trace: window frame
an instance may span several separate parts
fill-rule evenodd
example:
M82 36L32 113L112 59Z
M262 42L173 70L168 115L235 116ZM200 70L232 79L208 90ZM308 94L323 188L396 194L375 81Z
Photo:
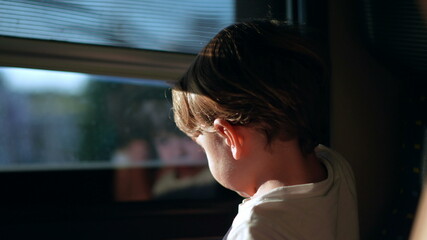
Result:
M137 49L72 43L1 36L0 37L0 66L30 68L76 72L103 75L111 75L125 77L153 79L158 80L175 81L182 75L192 62L195 56L195 54L177 53Z

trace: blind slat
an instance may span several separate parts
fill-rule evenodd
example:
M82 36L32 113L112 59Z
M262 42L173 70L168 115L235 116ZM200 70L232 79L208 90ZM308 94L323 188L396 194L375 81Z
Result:
M167 0L160 1L114 0L61 1L9 0L0 0L0 35L91 44L126 47L176 52L197 53L203 45L221 29L234 22L234 0L219 0L215 1L205 0L184 0L179 2Z

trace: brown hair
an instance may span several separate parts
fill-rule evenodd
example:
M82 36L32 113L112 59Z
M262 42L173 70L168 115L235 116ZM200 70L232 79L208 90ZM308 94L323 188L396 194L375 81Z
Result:
M279 22L271 21L258 21L231 25L217 34L198 55L186 73L175 86L173 90L173 105L175 122L181 130L192 137L203 131L209 131L215 118L222 118L234 125L251 126L265 133L269 144L274 138L287 139L298 138L302 153L311 153L317 144L317 137L316 120L319 101L319 89L325 74L324 62L299 34L297 30Z

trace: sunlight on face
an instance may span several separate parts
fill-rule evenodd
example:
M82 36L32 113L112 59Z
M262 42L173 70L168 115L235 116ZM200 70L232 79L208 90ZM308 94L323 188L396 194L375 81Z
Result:
M210 170L215 179L223 186L232 190L236 191L235 185L236 181L237 174L235 174L235 163L229 147L225 143L223 138L219 136L215 133L211 133L207 132L199 135L195 139L198 144L203 148L206 153Z

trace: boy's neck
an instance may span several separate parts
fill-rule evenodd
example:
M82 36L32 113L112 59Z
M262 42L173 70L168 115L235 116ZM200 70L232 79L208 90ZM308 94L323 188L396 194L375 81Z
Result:
M299 149L297 140L293 141L277 141L271 145L271 151L265 153L265 158L254 162L255 176L257 176L256 184L255 187L249 195L258 196L262 195L276 188L284 186L289 186L302 184L319 182L327 178L327 170L323 164L314 153L306 155L303 155ZM269 174L265 174L266 170ZM261 166L255 166L259 164Z

